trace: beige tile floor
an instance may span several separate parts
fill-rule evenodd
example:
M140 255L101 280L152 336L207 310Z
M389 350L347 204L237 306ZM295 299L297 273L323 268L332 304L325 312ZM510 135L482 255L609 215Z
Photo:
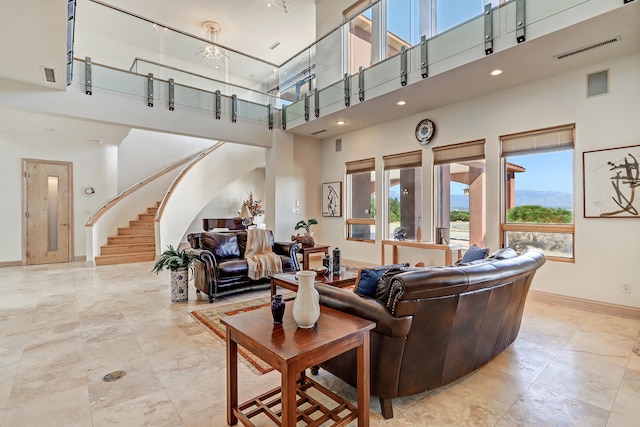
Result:
M225 426L225 349L221 340L213 336L189 315L192 310L205 308L209 302L191 288L188 303L170 303L168 273L150 274L152 263L87 268L81 263L56 265L0 268L0 426ZM384 421L380 415L377 399L371 399L371 426L640 426L640 321L528 301L519 338L509 349L483 368L447 387L394 401L395 419ZM259 376L240 363L240 400L278 385L278 372ZM319 378L333 390L354 400L354 390L322 371ZM102 376L116 370L126 370L126 376L117 382L105 383ZM218 304L257 296L256 292L219 299Z

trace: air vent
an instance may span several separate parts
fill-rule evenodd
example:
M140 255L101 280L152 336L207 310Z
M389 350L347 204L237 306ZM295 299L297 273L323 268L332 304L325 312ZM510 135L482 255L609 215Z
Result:
M280 42L276 42L268 48L271 50L273 50L280 45Z
M342 146L342 139L340 138L335 140L335 151L337 152L341 152Z
M590 97L607 94L609 93L609 73L608 69L603 71L597 72L587 75L587 97Z
M55 75L55 71L54 69L42 66L41 68L42 68L44 79L48 82L54 83L56 82Z
M600 47L608 45L612 43L617 42L621 40L621 36L615 36L615 37L595 43L588 46L576 49L560 54L554 56L554 58L558 60L562 59L578 54Z
M316 132L314 132L310 135L316 135L321 133L326 132L326 129L321 130Z

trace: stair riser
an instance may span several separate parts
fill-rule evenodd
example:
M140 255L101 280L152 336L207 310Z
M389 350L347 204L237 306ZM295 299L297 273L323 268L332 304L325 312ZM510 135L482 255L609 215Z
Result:
M121 245L141 243L149 243L155 244L155 236L141 236L117 236L108 238L108 245Z
M155 244L145 244L143 245L124 245L102 246L101 249L101 255L117 255L121 254L142 253L155 253Z
M153 261L155 260L155 254L127 254L125 255L121 255L97 256L95 259L96 265L110 265L128 263L138 262Z
M154 227L154 222L153 220L149 221L141 220L131 220L129 224L130 227L134 228L138 227L139 228L148 228L153 229Z
M118 236L133 236L137 235L144 236L151 236L155 235L155 233L153 229L146 229L142 228L138 229L126 228L119 228L118 231Z
M155 214L139 214L139 218L138 219L142 221L152 221L152 223L155 219Z

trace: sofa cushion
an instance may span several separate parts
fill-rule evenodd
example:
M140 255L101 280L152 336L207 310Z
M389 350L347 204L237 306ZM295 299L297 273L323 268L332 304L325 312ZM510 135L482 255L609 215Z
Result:
M240 258L240 251L236 234L232 233L202 233L201 238L201 242L203 249L206 249L212 252L217 259L222 260L232 258Z
M229 259L225 261L218 263L218 273L220 277L243 276L247 276L248 272L248 268L247 261L243 259Z
M481 248L474 243L472 246L467 249L461 260L461 263L468 263L473 261L480 260L486 257L488 250L487 248Z
M405 266L408 264L396 264L392 265L378 266L370 268L362 268L359 270L354 289L354 292L362 296L375 297L376 295L376 289L379 281L383 274L389 269L393 267Z
M426 267L411 267L407 264L402 264L400 265L396 265L386 270L379 280L376 287L376 291L375 298L384 304L388 305L389 294L392 280L395 275L405 272L410 271L415 271L424 270Z

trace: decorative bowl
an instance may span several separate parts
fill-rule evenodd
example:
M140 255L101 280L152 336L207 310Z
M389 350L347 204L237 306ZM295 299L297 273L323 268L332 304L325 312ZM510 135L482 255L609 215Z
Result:
M311 268L311 271L315 271L316 272L318 276L323 275L327 272L327 267L323 266L319 267Z

